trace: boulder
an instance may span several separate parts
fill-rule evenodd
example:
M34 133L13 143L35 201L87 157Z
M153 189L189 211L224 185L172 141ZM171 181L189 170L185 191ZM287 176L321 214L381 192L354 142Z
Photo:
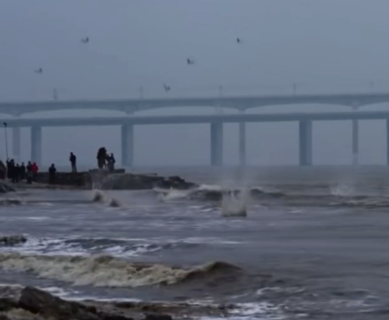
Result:
M162 314L146 314L144 320L173 320L173 319L170 315Z
M79 320L97 320L102 319L94 312L85 306L76 302L69 302L56 297L44 291L31 287L27 287L22 290L18 305L22 309L26 310L34 314L38 314L46 318L50 318L58 320L78 319Z
M9 286L11 287L1 287L0 292L0 320L68 320L72 319L76 320L134 320L134 317L123 314L126 310L109 307L104 305L95 305L63 300L44 291L31 287ZM136 311L129 313L137 319L152 320L172 320L171 316L164 314L149 314L142 316L142 313Z
M0 236L0 246L11 246L25 243L27 240L27 238L21 235L11 235L7 236Z
M15 189L10 186L6 183L2 181L0 181L0 193L15 192Z

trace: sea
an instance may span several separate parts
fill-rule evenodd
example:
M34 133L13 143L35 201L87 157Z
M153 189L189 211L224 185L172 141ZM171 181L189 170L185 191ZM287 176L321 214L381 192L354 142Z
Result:
M137 168L135 172L154 173L167 176L178 175L199 185L194 190L184 191L158 189L137 191L93 190L37 190L31 189L0 195L0 235L25 235L27 242L12 246L0 246L0 285L32 285L46 290L65 299L115 301L162 301L168 303L182 302L205 305L228 304L230 312L222 319L238 320L249 319L301 319L320 320L329 319L356 320L389 319L389 169L385 167L334 167L207 168L199 167ZM219 315L203 314L198 318L204 320L220 319Z

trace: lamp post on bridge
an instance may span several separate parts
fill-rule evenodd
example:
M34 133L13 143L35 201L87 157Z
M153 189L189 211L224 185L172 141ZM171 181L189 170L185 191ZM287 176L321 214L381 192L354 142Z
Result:
M7 129L7 123L5 122L3 122L5 133L5 139L6 153L6 157L8 161L8 144Z

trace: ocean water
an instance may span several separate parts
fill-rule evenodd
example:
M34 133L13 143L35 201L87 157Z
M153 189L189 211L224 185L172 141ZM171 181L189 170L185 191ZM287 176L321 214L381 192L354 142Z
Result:
M164 175L179 175L200 185L198 189L189 191L160 190L140 191L100 191L28 190L0 196L0 234L25 235L29 241L21 245L0 247L0 284L35 285L68 299L97 299L181 302L204 304L224 303L231 306L229 319L367 319L389 319L389 170L385 167L249 168L243 171L236 168L180 168L136 169L145 172L154 172Z

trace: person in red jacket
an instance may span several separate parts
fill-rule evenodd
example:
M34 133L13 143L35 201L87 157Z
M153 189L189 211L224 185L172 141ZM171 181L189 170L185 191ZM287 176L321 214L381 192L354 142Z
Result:
M34 162L32 165L31 169L33 177L33 181L36 181L36 176L37 174L39 169L38 165Z

